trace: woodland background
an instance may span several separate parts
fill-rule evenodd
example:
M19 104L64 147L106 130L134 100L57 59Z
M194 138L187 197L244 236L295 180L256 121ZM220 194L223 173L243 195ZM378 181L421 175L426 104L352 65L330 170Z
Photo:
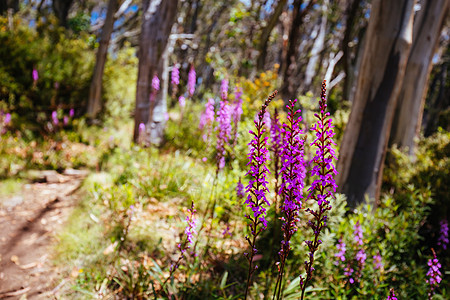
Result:
M86 170L71 209L49 243L47 267L57 268L43 291L64 298L120 298L233 299L242 298L245 282L245 206L235 193L237 181L247 182L247 150L254 118L265 99L274 89L279 91L270 113L276 108L284 119L283 109L290 99L298 99L306 129L312 126L323 79L327 81L328 108L336 128L338 189L308 298L315 299L385 299L393 287L399 299L424 299L428 296L427 261L435 252L442 265L442 281L434 298L446 299L449 288L449 249L442 246L443 224L449 220L450 82L447 75L449 64L449 2L444 0L309 0L237 0L223 1L201 0L79 0L0 0L0 205L4 226L19 215L17 205L28 206L27 185L68 175L67 170ZM235 87L242 90L243 108L237 143L226 148L226 166L219 176L214 160L216 156L214 127L209 146L197 124L209 97L219 102L223 80L229 81L228 99L236 101ZM276 210L268 213L275 220L260 240L262 258L251 288L252 298L270 298L274 284L277 238ZM197 236L199 254L188 256L165 288L160 287L178 254L176 245L183 237L185 213L194 200L204 233ZM355 224L362 224L367 261L356 284L350 283L344 269L335 264L340 242L347 242L347 262L360 249L353 239ZM284 298L298 298L298 277L306 252L303 242L307 233L305 223L299 227L284 286ZM27 280L19 284L0 283L0 296L26 289ZM19 264L10 259L13 250L4 251L0 261L3 269ZM188 91L189 71L196 71L195 92ZM171 82L171 73L179 69L179 85ZM151 83L156 75L159 79L159 89ZM379 254L382 258L382 268L374 258ZM216 200L209 215L211 196ZM186 105L180 105L179 96L185 97Z

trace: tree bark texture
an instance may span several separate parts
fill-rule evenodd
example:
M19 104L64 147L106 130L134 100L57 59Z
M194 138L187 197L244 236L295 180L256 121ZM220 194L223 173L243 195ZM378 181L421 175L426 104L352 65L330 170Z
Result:
M373 2L361 67L358 76L355 98L349 120L346 128L341 146L338 165L339 174L337 178L339 190L347 195L348 204L353 207L364 200L365 195L377 199L379 195L386 151L396 103L400 90L412 41L413 20L415 0L409 0L394 1L388 0L378 0Z
M347 7L346 12L346 26L342 43L342 49L343 53L342 62L344 71L346 75L345 78L343 88L343 93L344 99L349 100L352 87L354 81L355 73L350 44L353 38L355 25L358 15L358 11L362 0L350 0ZM361 39L359 42L362 43Z
M319 61L320 55L325 45L325 38L327 26L327 11L329 3L329 0L324 0L322 4L322 15L320 18L318 26L318 32L313 44L311 51L310 57L307 64L305 72L305 78L303 84L302 82L302 87L304 92L308 91L311 87L315 75L318 74L317 69L317 65Z
M265 62L267 55L267 47L268 43L271 33L278 22L280 16L284 10L285 6L286 6L287 0L279 0L276 6L272 15L271 15L267 24L262 30L260 39L258 47L259 55L257 61L257 68L260 72L264 70Z
M414 24L414 28L413 43L406 67L405 76L399 96L391 134L391 143L396 144L403 149L408 149L409 154L413 156L415 145L414 139L419 135L428 83L432 65L432 59L448 12L449 4L448 0L427 0L422 3L422 8L417 14Z
M450 45L447 45L446 52L440 64L434 72L434 76L429 88L429 92L427 101L428 103L427 108L424 112L423 122L424 136L431 136L437 129L441 115L444 115L450 111L450 86L448 78L448 70L450 62ZM450 131L448 124L446 130Z
M108 49L109 44L114 25L114 15L117 10L119 6L119 0L109 0L108 5L107 12L104 24L102 29L99 48L97 49L96 62L93 75L91 82L89 94L87 114L89 118L95 118L100 111L102 107L101 99L102 83L103 76L104 72L104 67L106 62Z
M283 83L281 87L281 95L284 100L287 101L295 98L298 87L298 83L294 78L297 73L297 62L298 46L300 29L303 23L303 19L306 14L311 8L314 4L316 0L310 0L306 8L301 11L301 5L303 1L299 0L294 0L292 22L289 32L288 42L286 56L282 65L281 71L283 75Z
M137 143L139 135L139 123L152 124L153 111L156 101L160 101L161 97L155 97L154 101L150 102L151 84L152 79L155 74L162 74L163 69L162 56L166 48L171 29L176 17L177 11L178 0L143 0L143 11L144 11L142 24L138 57L139 58L135 113L135 125L133 139ZM164 86L163 81L160 86Z

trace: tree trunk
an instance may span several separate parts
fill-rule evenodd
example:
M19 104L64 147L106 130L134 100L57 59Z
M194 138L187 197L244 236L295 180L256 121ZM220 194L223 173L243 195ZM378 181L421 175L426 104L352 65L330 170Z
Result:
M284 100L287 101L295 98L298 86L298 82L296 82L295 78L297 66L296 60L298 51L298 45L300 28L302 25L303 19L306 14L311 8L315 2L315 0L310 0L306 8L302 12L301 9L302 0L294 0L293 11L293 19L289 33L288 43L286 55L282 64L283 83L281 87L281 95Z
M365 195L378 200L386 151L396 103L400 90L412 41L412 34L415 0L377 0L373 1L364 51L360 70L358 76L355 98L349 120L346 128L341 146L338 165L339 174L337 180L340 191L347 195L348 204L353 207L362 202Z
M162 74L163 66L161 58L165 50L172 26L176 18L177 10L178 0L143 0L143 18L138 56L139 60L137 86L136 92L135 125L133 139L137 143L139 135L139 123L150 124L152 123L150 116L153 116L153 110L155 106L155 101L159 101L157 96L150 104L151 81L155 74ZM161 86L165 85L161 82Z
M163 54L161 58L162 62L162 74L160 78L160 83L161 91L156 95L155 100L155 105L153 110L152 115L151 123L147 124L147 128L149 128L149 132L150 134L148 144L159 145L162 143L163 139L164 131L167 120L167 103L169 80L169 53L166 46L166 50Z
M343 59L342 57L343 68L346 76L345 77L343 88L343 96L345 100L349 100L351 91L354 80L354 69L353 67L350 43L353 37L353 33L361 0L351 0L348 4L346 11L347 18L346 21L346 26L342 43Z
M53 10L58 20L60 25L66 28L68 28L67 18L69 13L70 8L72 4L73 0L56 0L58 1L53 0L52 3Z
M114 25L114 15L117 10L119 6L119 0L109 0L108 5L106 17L102 30L100 40L100 44L97 53L96 64L95 64L93 76L91 82L89 94L87 114L89 118L95 118L100 111L102 106L101 99L102 82L104 71L104 67L106 62L107 56L108 47L113 29Z
M446 0L428 0L422 3L422 8L418 13L414 22L414 32L413 43L406 67L405 76L398 100L397 107L391 134L391 143L396 144L401 148L408 149L410 155L413 155L415 146L414 138L419 135L427 88L427 84L432 66L431 62L448 12L449 2Z
M302 88L303 92L308 91L311 87L314 77L317 73L316 71L320 55L324 47L325 43L325 39L327 24L327 10L329 5L328 0L325 0L322 5L322 15L320 19L320 23L318 25L318 32L313 44L313 46L311 50L311 54L306 67L305 74L305 78L302 84Z
M430 86L430 92L427 101L427 109L424 113L423 123L424 135L429 136L433 134L437 129L441 115L450 110L450 84L448 84L448 72L450 53L450 45L448 45L441 63L435 72L434 77ZM445 129L449 131L450 127Z
M267 26L263 27L258 47L259 55L257 61L257 68L260 72L264 70L265 62L267 54L267 45L272 31L277 23L279 18L283 11L285 6L286 6L287 0L279 0L275 8L273 13L270 17Z

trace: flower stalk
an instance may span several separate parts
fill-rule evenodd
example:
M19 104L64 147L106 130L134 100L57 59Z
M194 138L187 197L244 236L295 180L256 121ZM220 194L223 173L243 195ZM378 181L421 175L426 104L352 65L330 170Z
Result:
M303 300L306 288L313 275L314 269L314 255L322 242L319 238L320 233L327 226L327 213L332 207L330 201L337 187L334 177L337 173L333 163L333 159L337 160L334 147L336 145L331 138L334 136L332 121L329 117L330 113L325 111L327 107L326 100L326 82L323 80L322 87L321 98L319 102L320 113L316 113L317 123L312 126L311 130L315 132L316 139L310 145L316 147L316 154L313 159L314 166L311 172L311 176L317 176L308 190L310 192L308 199L312 200L317 204L317 208L309 208L305 210L314 217L307 223L313 232L314 236L313 240L305 241L309 250L308 259L305 263L306 277L300 276L300 287L302 291L301 298Z
M246 175L250 175L252 178L246 188L247 197L245 203L253 212L245 215L251 236L245 236L250 248L249 253L243 253L249 262L249 266L245 294L245 299L247 299L248 292L252 276L258 267L253 260L257 252L256 245L256 239L261 232L267 228L267 222L265 218L266 212L266 206L271 206L266 197L266 193L268 189L267 173L269 173L266 163L268 159L267 138L264 134L266 131L263 120L267 107L271 101L276 97L277 90L267 98L260 111L257 118L254 122L256 130L249 133L253 135L253 140L249 143L250 150L248 155L250 168Z
M301 117L299 116L300 110L295 110L295 105L297 100L289 101L288 108L287 124L283 124L283 139L281 155L281 170L282 181L280 189L280 194L283 200L281 207L282 211L281 221L283 222L282 226L283 238L281 242L281 248L279 252L278 273L273 299L282 299L282 283L285 267L286 260L290 252L291 248L290 242L292 237L297 230L297 223L299 220L299 213L302 206L301 198L303 198L302 191L304 186L305 170L303 155L304 139L301 138L301 132L300 127Z

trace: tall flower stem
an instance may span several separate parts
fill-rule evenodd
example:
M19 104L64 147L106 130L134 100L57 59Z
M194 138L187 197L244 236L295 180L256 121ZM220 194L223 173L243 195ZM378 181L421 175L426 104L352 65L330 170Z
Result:
M334 135L332 123L329 112L326 112L326 82L322 82L322 89L321 98L319 103L320 113L316 113L315 116L319 121L310 129L315 132L316 138L310 145L317 148L315 157L313 159L314 166L310 175L318 177L312 184L308 190L310 193L308 198L317 202L318 209L306 209L314 218L308 222L309 227L313 230L314 238L312 241L306 241L309 250L308 259L305 263L306 278L300 277L300 287L302 291L301 298L303 300L307 284L308 284L312 277L314 269L313 266L315 253L322 242L319 238L321 231L326 227L327 213L332 207L330 201L333 196L332 188L335 193L337 186L333 177L337 172L333 163L333 159L337 159L334 148L335 144L332 139Z
M171 279L174 273L178 268L182 260L185 256L186 251L189 249L193 242L193 235L196 234L195 227L196 227L195 218L195 213L196 211L194 207L194 203L192 201L191 206L188 210L188 214L186 218L187 224L184 232L185 236L184 241L177 246L180 251L180 255L175 263L171 265L169 271L169 275L166 279L162 284L161 288L164 289L169 279Z
M274 258L278 256L278 243L281 239L281 223L278 216L279 214L279 203L278 203L280 184L281 155L282 147L282 140L283 138L282 127L280 123L278 111L279 110L275 109L271 121L270 135L271 139L270 151L272 152L273 161L274 181L274 189L275 195L273 200L274 212L273 237L273 241L271 244L271 253ZM268 276L266 282L266 288L264 293L265 297L268 297L269 289L269 280L272 276ZM277 259L274 259L274 267L277 262ZM273 267L272 270L274 272L275 269Z
M296 116L301 112L294 109L296 100L289 101L287 123L283 127L283 139L281 155L281 169L282 183L280 187L280 194L283 200L282 206L282 215L281 219L283 222L282 228L283 236L281 243L281 248L279 252L278 273L273 299L281 299L282 283L285 270L285 263L291 249L290 244L291 239L297 230L298 215L302 205L301 201L305 175L305 170L303 156L303 149L304 141L300 136L300 125L301 117Z
M248 155L250 168L246 175L250 175L252 178L246 188L247 196L245 203L252 210L252 214L245 215L248 221L247 225L250 229L251 237L247 236L245 237L250 247L250 253L243 253L249 262L249 266L245 294L245 299L247 299L251 278L257 267L253 262L254 257L257 252L256 245L256 240L258 236L263 230L267 228L267 222L265 218L266 212L265 205L270 206L265 194L268 192L266 176L269 172L265 162L268 160L267 139L264 135L265 131L263 118L267 107L271 101L276 97L277 90L267 98L260 111L257 118L254 122L256 128L256 132L250 131L253 136L253 140L249 143L250 151Z
M275 183L274 189L275 195L274 199L275 219L277 219L278 209L278 200L280 184L280 171L281 165L280 167L281 160L280 160L282 137L281 126L280 124L278 111L276 108L273 117L271 121L272 126L271 127L271 146L270 150L272 151L274 159L273 160L274 175Z
M214 178L211 191L208 204L203 214L203 215L199 230L198 231L198 235L200 235L200 234L204 228L206 223L206 219L209 214L208 213L213 202L213 197L215 197L216 184L217 180L218 177L216 175L215 178ZM195 243L193 248L194 250L192 251L196 252L196 250L199 239L197 239Z

